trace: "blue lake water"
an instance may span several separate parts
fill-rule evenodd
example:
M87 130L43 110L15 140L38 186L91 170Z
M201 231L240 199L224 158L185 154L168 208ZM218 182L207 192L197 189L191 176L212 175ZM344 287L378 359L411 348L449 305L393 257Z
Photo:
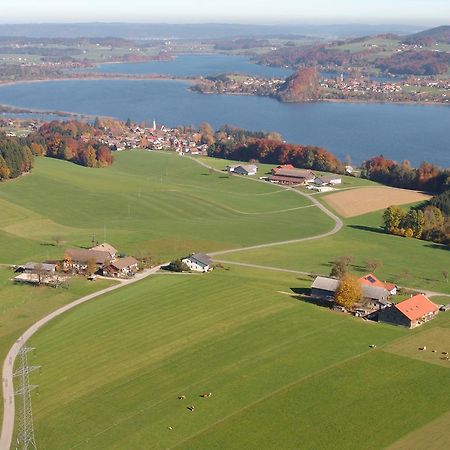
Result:
M272 67L254 64L246 56L231 56L216 54L212 55L206 54L185 54L176 56L172 61L153 61L142 63L123 63L101 64L94 68L87 70L106 73L135 74L162 74L177 77L208 76L226 73L236 73L262 77L276 77L285 78L293 72L289 69Z
M253 130L278 131L289 142L324 146L342 159L348 153L355 163L381 153L399 161L407 159L416 164L426 160L446 167L450 166L450 106L428 105L333 103L284 104L269 98L247 96L203 95L190 91L188 82L165 80L143 81L121 80L99 80L91 81L72 80L0 86L0 103L49 110L71 111L85 114L111 116L125 120L129 117L136 121L148 120L171 126L197 124L208 120L215 128L226 123Z

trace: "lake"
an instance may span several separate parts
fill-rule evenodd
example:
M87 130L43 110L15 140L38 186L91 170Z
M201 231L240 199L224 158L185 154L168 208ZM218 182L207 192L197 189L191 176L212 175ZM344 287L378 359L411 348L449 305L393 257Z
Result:
M132 74L162 74L177 77L211 76L226 73L234 73L245 74L253 76L270 78L274 77L285 78L292 74L292 70L284 68L280 68L254 64L246 56L232 56L216 54L183 54L176 56L172 61L153 61L141 63L121 63L99 64L97 67L86 70L96 72L109 73Z
M399 161L409 159L415 166L424 160L446 167L450 167L450 147L448 133L450 126L450 106L430 105L335 103L284 104L270 98L247 96L203 95L190 91L188 82L169 80L70 80L0 86L0 103L43 110L69 111L97 116L109 116L137 121L153 121L170 126L185 125L198 125L204 120L217 127L226 123L252 130L278 131L288 142L323 146L342 158L348 153L355 164L365 159L380 154Z

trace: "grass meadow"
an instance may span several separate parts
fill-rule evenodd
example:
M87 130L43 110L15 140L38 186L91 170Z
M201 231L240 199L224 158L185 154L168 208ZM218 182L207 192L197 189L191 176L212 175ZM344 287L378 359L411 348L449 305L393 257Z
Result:
M159 275L105 296L57 319L40 331L30 343L38 349L31 363L42 365L42 374L33 374L32 381L40 385L39 394L32 395L38 446L47 449L217 449L274 449L377 449L392 444L414 430L436 420L449 410L449 368L385 350L392 344L405 340L416 333L399 327L370 323L301 301L292 291L309 286L309 280L291 275L236 267L219 270L207 275ZM442 321L425 325L425 331L438 326L448 327L450 316L443 316ZM199 398L204 392L212 392L211 398ZM186 395L186 400L178 400L179 395ZM186 408L194 404L193 413ZM368 348L375 342L377 349Z
M18 263L28 259L44 259L62 257L65 246L89 246L94 233L97 240L111 242L120 252L131 254L144 249L154 255L155 262L197 251L210 251L315 235L333 228L333 222L305 198L277 187L216 173L211 174L193 161L168 153L154 153L134 151L118 154L112 167L105 169L89 169L66 162L38 157L33 174L0 186L0 263ZM55 246L55 237L65 242Z
M222 256L226 260L272 266L327 275L329 274L334 260L342 255L350 255L355 258L350 270L357 274L367 273L365 261L376 259L381 261L383 266L376 270L376 275L383 280L389 280L403 286L413 287L419 289L426 289L450 294L450 286L443 276L442 272L449 268L449 252L448 248L424 241L393 236L384 233L381 228L382 211L368 214L344 220L345 226L343 230L337 234L324 239L296 244L282 245L263 249L232 253Z

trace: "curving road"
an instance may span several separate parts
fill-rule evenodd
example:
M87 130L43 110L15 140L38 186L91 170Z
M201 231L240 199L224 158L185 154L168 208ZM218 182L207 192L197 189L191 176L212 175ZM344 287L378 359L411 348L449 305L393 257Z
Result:
M307 199L311 202L324 213L333 220L335 224L332 230L319 235L291 240L280 241L269 243L220 251L208 253L209 255L214 256L224 255L224 254L258 249L287 244L298 243L311 240L321 239L335 234L341 230L343 226L343 221L336 215L328 209L319 201L311 195L306 194L292 187L278 185L278 188L293 192ZM188 158L209 170L213 170L218 173L223 173L223 171L212 167L197 158L189 157ZM246 180L268 184L267 181L248 177Z
M133 278L117 284L81 298L58 309L41 319L26 330L13 345L9 351L4 361L2 373L2 384L4 407L3 420L0 441L0 450L9 450L11 445L14 431L15 409L13 375L15 360L21 348L36 332L53 319L70 310L80 305L100 296L141 280L155 273L160 269L161 265L150 269L146 270Z

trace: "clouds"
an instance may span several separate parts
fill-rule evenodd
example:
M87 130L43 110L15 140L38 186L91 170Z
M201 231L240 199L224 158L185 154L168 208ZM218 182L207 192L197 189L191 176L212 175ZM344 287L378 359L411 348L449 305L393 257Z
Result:
M2 5L1 21L8 22L101 21L128 21L151 22L162 21L183 23L212 21L217 22L254 22L275 23L280 22L301 23L314 21L327 22L335 21L340 22L361 21L368 22L410 22L423 23L431 21L438 23L450 22L450 1L446 0L323 0L315 2L308 0L168 0L161 1L147 0L38 0L14 0Z

